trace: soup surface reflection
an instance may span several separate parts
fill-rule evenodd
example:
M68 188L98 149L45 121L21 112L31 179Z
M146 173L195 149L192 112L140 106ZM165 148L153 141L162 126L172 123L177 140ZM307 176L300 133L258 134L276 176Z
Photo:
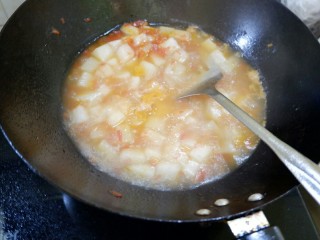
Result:
M265 119L266 97L259 79L259 74L241 58L240 54L232 51L228 45L218 41L213 37L192 26L184 30L164 26L152 27L142 20L132 23L124 24L120 29L102 37L86 49L75 61L66 79L63 96L63 117L67 131L82 153L92 164L102 171L122 180L149 188L164 190L192 188L209 181L217 179L228 173L248 158L258 143L258 138L213 100L207 96L203 95L177 100L176 97L195 83L211 76L216 66L222 71L223 77L215 87L263 125Z

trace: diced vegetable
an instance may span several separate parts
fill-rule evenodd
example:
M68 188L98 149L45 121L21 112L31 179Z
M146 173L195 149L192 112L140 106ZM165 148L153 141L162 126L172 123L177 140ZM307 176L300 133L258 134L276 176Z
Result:
M178 177L179 171L180 173L181 168L180 164L172 162L160 162L157 166L156 164L155 176L161 182L173 181L177 179Z
M127 35L137 35L139 34L139 30L138 28L128 24L123 26L122 26L120 30Z
M152 61L156 66L160 66L164 64L166 62L165 59L158 56L154 54L152 54L151 57Z
M117 126L118 131L121 133L121 142L124 144L130 144L134 143L135 139L135 135L131 128L129 128L131 127L125 124L122 124Z
M157 131L164 131L165 127L165 120L161 118L155 117L152 117L148 118L148 119L145 124L145 128L147 128Z
M105 134L105 132L100 128L97 127L93 129L90 133L90 138L95 139L99 138L103 138Z
M166 67L165 72L165 74L170 75L173 77L183 81L185 79L181 79L181 75L185 73L186 72L186 68L185 65L184 65L180 63L174 63L176 64L172 64Z
M232 71L233 67L227 60L224 56L222 52L219 50L214 50L209 56L207 60L207 65L210 69L213 65L217 65L224 73L226 73L230 74Z
M207 107L208 112L214 120L215 119L219 119L223 114L221 107L221 106L214 102L208 102Z
M117 154L118 150L113 146L109 144L106 140L102 140L99 144L98 146L98 150L106 157L103 162L103 165L99 165L99 166L104 168L104 170L108 169L108 166L104 165L106 164L111 160L117 156Z
M92 57L90 58L89 58L82 64L81 68L83 71L90 72L94 71L100 64L100 62L94 58Z
M120 65L118 60L115 58L111 58L107 63L111 66L115 67L116 66Z
M97 92L92 92L90 93L89 93L81 95L80 95L76 98L81 101L89 101L89 102L97 100L99 97L100 99L101 93Z
M87 72L83 72L79 79L78 78L77 85L83 87L88 87L90 84L93 78L92 74L91 74Z
M191 159L198 162L203 162L209 157L212 152L212 148L209 146L200 146L191 150L190 155Z
M174 59L179 62L182 63L186 62L188 58L188 55L186 51L182 49L180 49L176 50L173 54L173 59Z
M207 38L206 40L202 42L201 46L205 48L206 50L211 52L217 49L218 48L217 44L213 42L212 38Z
M144 71L144 76L146 80L148 80L152 78L156 75L157 71L157 68L151 63L146 61L142 61L141 64L142 67Z
M110 44L106 43L108 44L105 44L95 49L92 53L93 55L101 61L104 62L108 59L113 55L114 51Z
M136 76L133 76L131 79L130 84L130 88L136 89L135 88L139 87L141 81L140 77Z
M179 49L181 48L177 41L173 38L172 37L170 38L161 44L160 43L160 47L165 48L167 48L171 50Z
M197 175L200 168L200 164L198 162L192 161L188 161L188 163L184 166L183 171L184 175L188 178L190 179L194 179Z
M186 41L190 41L191 37L191 34L188 32L187 31L173 28L164 26L160 26L162 27L159 27L161 33L169 34L171 36L178 39Z
M105 113L107 119L106 119L109 125L114 126L115 126L122 122L125 118L125 114L122 112L114 108L107 107L105 110L106 115Z
M101 65L101 66L96 73L97 77L100 78L106 78L111 76L115 73L114 72L110 65L106 64L105 64Z
M129 171L133 174L138 176L140 178L147 179L151 179L153 178L155 173L155 169L154 167L149 165L150 164L132 164L127 167Z
M162 144L166 139L166 137L160 133L151 129L147 129L145 132L145 137L149 142L150 143L154 143L158 145L159 146L163 145Z
M118 48L122 43L122 40L115 40L113 41L112 41L108 43L114 50Z
M116 53L118 58L121 63L123 63L128 61L133 58L135 54L132 48L127 44L122 44L118 49Z
M130 149L124 149L120 154L120 159L124 160L128 160L131 164L136 163L144 163L148 160L145 155L144 152L144 150L140 149L132 149L128 148Z
M148 147L150 148L146 148L145 151L145 156L146 156L148 160L152 160L156 159L160 160L163 156L162 155L161 149L159 148L157 148L153 147L155 148Z
M133 40L135 46L137 46L141 44L150 41L148 40L152 40L144 33L140 34L139 35L134 37Z
M88 115L87 110L82 106L81 105L77 106L75 109L74 108L70 114L71 123L75 124L82 123L88 120Z

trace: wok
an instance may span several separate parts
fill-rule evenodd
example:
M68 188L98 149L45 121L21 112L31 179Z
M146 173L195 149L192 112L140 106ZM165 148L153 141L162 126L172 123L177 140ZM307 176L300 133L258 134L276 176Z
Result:
M237 169L219 180L191 190L177 191L161 191L146 189L123 182L97 170L82 157L63 129L61 118L61 95L64 81L72 62L81 50L96 38L107 33L120 24L141 19L145 19L152 23L167 24L177 26L198 25L205 31L215 36L243 54L244 58L259 71L267 94L267 128L277 136L311 159L318 159L320 144L319 138L320 134L320 46L305 25L279 3L268 0L205 0L199 1L127 0L58 0L52 1L28 0L14 14L2 30L0 38L0 118L1 128L7 139L16 152L34 171L65 192L94 206L123 215L152 220L186 222L230 219L258 209L280 197L297 185L297 182L269 148L261 142L250 158ZM214 201L221 198L227 199L231 202L227 206L219 207L214 205ZM199 216L194 213L200 208L209 208L212 213L207 216ZM248 197L254 193L261 193L264 198L259 201L248 201ZM121 193L122 197L118 198L111 194L112 190ZM56 28L60 34L52 34L52 28ZM88 17L92 21L83 21Z

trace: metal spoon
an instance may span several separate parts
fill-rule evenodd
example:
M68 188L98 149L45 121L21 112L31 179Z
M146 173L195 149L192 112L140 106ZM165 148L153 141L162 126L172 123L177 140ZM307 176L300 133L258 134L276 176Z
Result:
M202 81L191 89L180 95L179 99L192 96L192 95L207 94L215 100L231 114L245 125L262 140L270 147L298 180L313 197L320 206L320 167L312 161L279 139L262 126L225 96L215 89L215 85L217 81L221 79L222 75L219 70L210 74L212 77Z

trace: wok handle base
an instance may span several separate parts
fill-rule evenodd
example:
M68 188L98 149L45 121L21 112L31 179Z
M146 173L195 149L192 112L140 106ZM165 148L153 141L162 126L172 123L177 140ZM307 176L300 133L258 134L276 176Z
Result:
M275 226L271 227L268 227L244 236L240 238L237 239L242 240L271 240L269 239L276 240L284 240L284 238L279 228Z

